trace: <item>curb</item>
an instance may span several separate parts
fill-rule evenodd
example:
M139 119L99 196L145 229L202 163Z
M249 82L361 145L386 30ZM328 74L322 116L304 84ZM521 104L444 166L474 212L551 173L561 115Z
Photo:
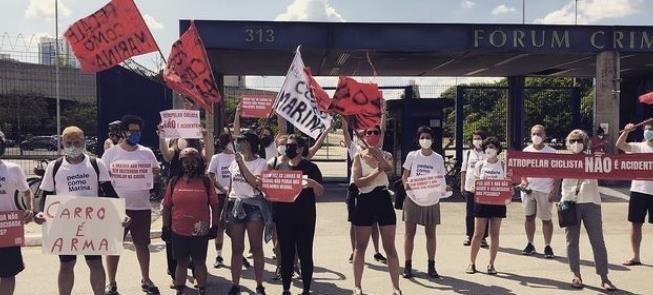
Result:
M25 239L24 246L27 247L40 247L42 244L42 234L38 233L27 233L29 234L25 234ZM161 231L162 230L159 229L155 230L151 230L150 237L152 239L156 239L161 237ZM125 241L131 241L131 236L129 235L129 236L125 237Z

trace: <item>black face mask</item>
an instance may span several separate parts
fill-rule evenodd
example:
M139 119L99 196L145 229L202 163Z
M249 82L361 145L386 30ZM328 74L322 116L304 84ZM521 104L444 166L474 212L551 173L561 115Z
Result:
M262 136L260 139L261 143L266 147L270 146L270 144L272 143L272 139L271 136Z
M294 159L298 154L298 145L296 144L287 144L286 147L286 156L290 158L290 159Z
M182 167L182 170L184 174L185 175L192 178L193 177L197 176L197 172L198 168L196 164L192 164L194 165L190 165Z

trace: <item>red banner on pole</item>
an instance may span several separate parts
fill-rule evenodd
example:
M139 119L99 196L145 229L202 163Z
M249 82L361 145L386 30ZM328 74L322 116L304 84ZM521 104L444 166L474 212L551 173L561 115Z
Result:
M507 158L507 169L510 176L511 172L514 180L520 177L567 178L582 179L636 180L653 180L653 153L633 154L604 155L570 154L533 153L514 151L508 151Z
M644 104L649 104L649 105L653 104L653 92L649 92L649 93L644 94L640 96L639 97L639 101Z
M314 78L311 70L308 66L304 70L307 76L309 83L309 88L316 100L319 110L323 112L332 112L329 110L332 102L329 96Z
M495 180L486 179L482 180L475 180L475 199L476 203L490 205L508 205L512 200L513 188L511 180Z
M270 115L276 97L273 95L243 95L240 100L241 102L241 117L248 118L266 118Z
M170 88L191 99L199 106L211 114L213 110L213 103L219 102L221 97L216 85L211 66L204 47L194 23L193 22L187 31L183 33L180 39L173 44L164 74L164 79Z
M6 212L0 212L0 248L20 246L24 245L24 227L23 223L24 213L23 211L8 211Z
M331 111L346 116L353 116L352 128L360 130L371 128L380 124L381 120L383 100L382 94L379 90L377 84L371 83L360 83L349 77L340 77L340 79L331 106Z
M301 171L293 170L272 170L270 171L266 171L262 173L262 188L265 198L270 201L290 203L294 202L302 190L302 183L303 177Z
M99 72L110 68L131 57L158 51L158 47L138 9L132 0L113 0L99 10L87 17L79 20L70 26L64 35L80 64L81 70L85 72Z

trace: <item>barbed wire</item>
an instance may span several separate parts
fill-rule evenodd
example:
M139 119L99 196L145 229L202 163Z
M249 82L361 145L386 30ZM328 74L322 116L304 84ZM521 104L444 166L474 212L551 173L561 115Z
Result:
M25 35L21 33L15 35L7 32L3 32L0 36L0 51L13 51L17 52L26 51L38 51L38 46L41 38L46 37L53 38L52 36L45 34L37 34Z

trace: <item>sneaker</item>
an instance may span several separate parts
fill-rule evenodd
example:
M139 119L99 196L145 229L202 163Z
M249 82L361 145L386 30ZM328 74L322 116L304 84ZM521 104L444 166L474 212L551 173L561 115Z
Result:
M149 295L159 295L160 293L159 289L150 281L141 281L141 287L143 292Z
M498 274L497 273L497 272L493 265L488 265L487 268L487 274L494 275Z
M242 264L244 268L250 268L251 266L251 265L247 259L245 258L243 258Z
M481 241L480 247L483 248L489 248L489 246L486 239L484 237Z
M430 278L434 278L435 279L440 278L440 277L436 270L435 265L435 261L428 261L428 271L427 273Z
M378 252L373 256L376 261L385 264L387 263L387 259L379 252Z
M468 236L467 235L463 242L463 245L466 246L470 246L471 244L471 238Z
M551 259L555 257L554 253L551 247L550 246L546 246L544 250L544 257L548 259Z
M117 290L117 285L114 285L110 284L106 286L106 288L105 295L119 295L118 291Z
M224 264L224 260L221 256L217 256L215 262L214 261L213 267L217 269L225 266Z
M405 264L404 270L402 276L407 279L411 278L413 277L412 266L412 262L410 261L406 261Z
M275 272L272 278L273 281L278 281L282 279L281 273L281 269L280 266L277 266L275 270Z
M530 243L529 242L522 252L522 255L531 255L535 253L535 247Z
M354 288L353 293L353 295L363 295L362 289L360 288Z
M352 254L354 253L350 254L349 260L348 260L350 264L353 263L353 258L354 254Z
M470 264L467 269L466 272L468 274L475 274L477 272L476 268L474 264Z
M257 286L256 289L256 293L254 294L259 295L266 295L265 288L262 286Z
M241 294L240 289L240 287L235 285L231 287L228 293L228 295L239 295Z

